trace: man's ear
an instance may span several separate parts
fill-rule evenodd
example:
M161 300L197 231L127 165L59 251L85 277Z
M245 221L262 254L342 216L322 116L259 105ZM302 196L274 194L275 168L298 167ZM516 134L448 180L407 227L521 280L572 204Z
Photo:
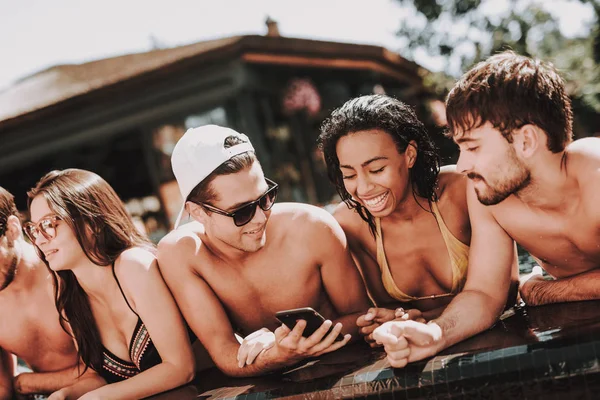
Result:
M8 217L6 224L6 229L5 234L9 241L14 241L18 239L22 236L23 232L22 231L22 227L19 218L13 215Z
M407 159L408 168L412 168L415 164L418 152L417 144L415 140L411 140L408 145L405 151L405 155Z
M541 146L545 146L546 137L543 131L535 125L527 124L513 132L513 145L515 146L515 150L524 158L529 158L533 156Z
M207 217L206 211L205 211L203 207L195 203L188 201L185 205L186 210L195 220L204 224Z

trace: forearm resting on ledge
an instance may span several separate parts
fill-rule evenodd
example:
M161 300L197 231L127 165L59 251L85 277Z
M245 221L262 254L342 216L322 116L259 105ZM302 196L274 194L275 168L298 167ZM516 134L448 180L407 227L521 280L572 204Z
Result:
M563 302L593 300L600 299L600 269L596 269L579 274L564 278L553 280L545 280L540 276L525 282L520 289L521 296L527 305L534 306Z
M467 289L458 294L454 300L449 305L439 318L432 321L441 327L442 333L442 341L440 351L485 330L489 328L495 323L502 312L505 303L505 299L496 299L481 291Z
M80 365L53 372L42 372L22 373L15 377L14 385L14 389L17 393L25 395L32 394L51 393L64 387L72 385L78 380L80 373L84 371L84 366ZM92 371L88 369L82 377L89 375Z

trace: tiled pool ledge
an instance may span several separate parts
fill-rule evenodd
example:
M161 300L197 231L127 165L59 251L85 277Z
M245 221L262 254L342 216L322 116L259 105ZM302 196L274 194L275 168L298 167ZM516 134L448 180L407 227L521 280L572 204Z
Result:
M286 373L257 378L234 379L225 376L215 369L200 373L194 384L156 398L243 399L299 398L314 399L363 398L400 399L438 398L443 399L475 398L508 399L549 399L596 398L595 392L600 395L600 302L580 302L532 308L523 308L488 331L448 349L434 358L411 364L403 369L391 369L382 351L371 349L362 343L357 343Z

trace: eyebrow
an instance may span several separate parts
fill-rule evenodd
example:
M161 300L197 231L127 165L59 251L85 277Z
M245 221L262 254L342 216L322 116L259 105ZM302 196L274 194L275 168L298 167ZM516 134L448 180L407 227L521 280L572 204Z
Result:
M49 212L51 213L48 213L44 215L36 222L30 221L31 222L35 224L40 223L38 222L48 217L56 215L57 214L53 212Z
M467 137L463 136L459 138L454 141L458 144L469 142L473 142L478 140L476 139L471 137Z
M381 160L388 160L388 158L384 156L376 156L378 157L374 157L366 161L361 164L361 167L364 167L376 161ZM340 168L353 169L354 169L352 166L348 165L340 165Z
M259 197L254 200L239 202L225 209L228 212L232 212L243 206L247 205L255 201L256 201L266 194L272 187L268 187Z

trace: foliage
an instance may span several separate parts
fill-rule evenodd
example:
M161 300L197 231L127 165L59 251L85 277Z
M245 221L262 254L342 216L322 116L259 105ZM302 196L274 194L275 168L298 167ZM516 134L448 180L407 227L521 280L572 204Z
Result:
M496 0L396 0L411 11L402 19L398 33L404 44L402 55L412 58L424 53L442 63L442 72L426 75L425 84L442 97L451 86L455 78L475 63L499 51L510 48L519 53L551 61L563 72L568 82L569 92L577 103L590 115L600 116L600 0L570 0L574 2L585 3L595 15L587 25L583 25L582 33L579 37L567 38L561 32L557 18L550 13L541 1L529 0L506 0L504 10Z

